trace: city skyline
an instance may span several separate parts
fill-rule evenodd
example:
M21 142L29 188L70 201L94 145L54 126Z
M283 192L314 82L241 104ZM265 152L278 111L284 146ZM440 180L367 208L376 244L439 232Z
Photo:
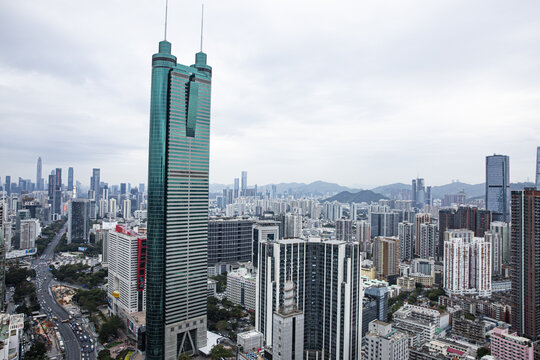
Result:
M271 6L238 1L228 4L208 3L205 48L215 56L218 74L214 110L216 131L212 132L210 183L230 183L243 168L250 172L250 183L307 182L322 180L355 187L407 181L418 174L435 186L456 178L468 183L483 183L483 157L494 153L509 155L511 163L511 182L533 180L536 142L540 138L534 94L539 91L534 68L540 61L532 51L538 43L533 18L540 5L529 1L517 10L507 4L490 5L446 2L421 6L417 1L393 6L357 4L345 1L338 4L276 3ZM98 166L109 183L118 183L127 177L134 183L144 182L147 145L149 102L145 92L151 80L144 71L154 38L162 38L163 9L156 7L126 8L107 3L107 14L97 13L91 5L54 7L34 2L4 4L0 17L3 27L20 31L4 31L0 40L6 50L0 57L3 124L10 120L0 151L1 176L34 178L36 157L42 156L44 173L57 167L76 167L76 178L88 179L91 169ZM178 45L179 60L190 61L192 49L198 48L199 37L191 30L198 27L200 8L172 2L169 38ZM242 82L233 81L239 69L251 75ZM29 52L40 62L28 61ZM298 30L297 19L302 18L303 27ZM243 165L237 169L230 166L239 162ZM94 27L99 15L101 27ZM459 175L448 170L460 168ZM359 165L350 167L351 158ZM471 16L462 17L463 9Z

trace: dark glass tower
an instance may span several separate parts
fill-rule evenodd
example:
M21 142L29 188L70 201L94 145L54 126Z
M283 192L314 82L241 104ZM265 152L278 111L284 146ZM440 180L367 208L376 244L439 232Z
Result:
M191 66L177 64L176 57L171 54L171 43L162 40L159 44L159 52L152 57L152 75L150 121L148 199L148 251L147 274L147 359L177 359L182 352L194 353L206 344L208 202L208 178L210 114L211 67L206 64L206 53L196 53L196 63Z
M90 190L92 190L94 195L94 199L96 203L99 201L101 193L100 188L100 169L95 167L92 171L92 176L90 180Z
M37 190L42 190L42 161L41 157L38 157L37 163L36 176L36 186Z
M493 212L493 219L497 221L502 221L509 222L510 181L509 174L509 157L505 155L486 156L486 190L485 194L486 198L486 208Z
M68 191L73 191L73 183L74 171L73 167L69 167L68 170Z
M534 188L526 188L522 191L512 191L511 196L511 261L512 267L511 271L512 313L512 327L519 335L524 336L536 341L540 339L540 218L540 191Z

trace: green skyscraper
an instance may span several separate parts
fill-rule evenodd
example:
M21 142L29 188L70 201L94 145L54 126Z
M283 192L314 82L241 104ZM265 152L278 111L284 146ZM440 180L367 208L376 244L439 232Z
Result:
M171 44L165 40L159 43L159 52L152 57L152 76L150 122L148 198L147 308L147 341L146 354L148 360L161 359L176 359L183 352L196 353L198 349L206 345L207 266L208 200L211 78L212 70L206 63L206 53L197 52L195 64L191 66L177 64L177 58L171 54Z

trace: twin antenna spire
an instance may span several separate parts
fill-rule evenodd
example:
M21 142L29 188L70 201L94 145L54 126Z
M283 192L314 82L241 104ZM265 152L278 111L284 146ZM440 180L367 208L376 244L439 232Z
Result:
M201 18L201 23L200 42L200 52L202 52L203 46L203 38L204 18L204 3L202 3ZM168 9L168 0L166 0L165 12L165 16L164 35L164 39L166 42L167 36L167 29Z
M168 10L168 0L166 0L165 15L165 24L164 39L166 42L167 30L167 26Z

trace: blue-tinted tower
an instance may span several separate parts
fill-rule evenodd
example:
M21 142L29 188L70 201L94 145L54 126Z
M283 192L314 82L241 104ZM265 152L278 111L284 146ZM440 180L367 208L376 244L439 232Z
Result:
M159 52L152 57L152 74L150 120L148 188L148 248L147 271L147 340L146 355L148 360L161 359L177 359L180 353L197 353L198 349L206 345L208 202L208 187L210 119L211 67L206 64L206 53L197 52L195 64L190 66L178 64L175 56L171 54L171 43L162 40L159 44Z

